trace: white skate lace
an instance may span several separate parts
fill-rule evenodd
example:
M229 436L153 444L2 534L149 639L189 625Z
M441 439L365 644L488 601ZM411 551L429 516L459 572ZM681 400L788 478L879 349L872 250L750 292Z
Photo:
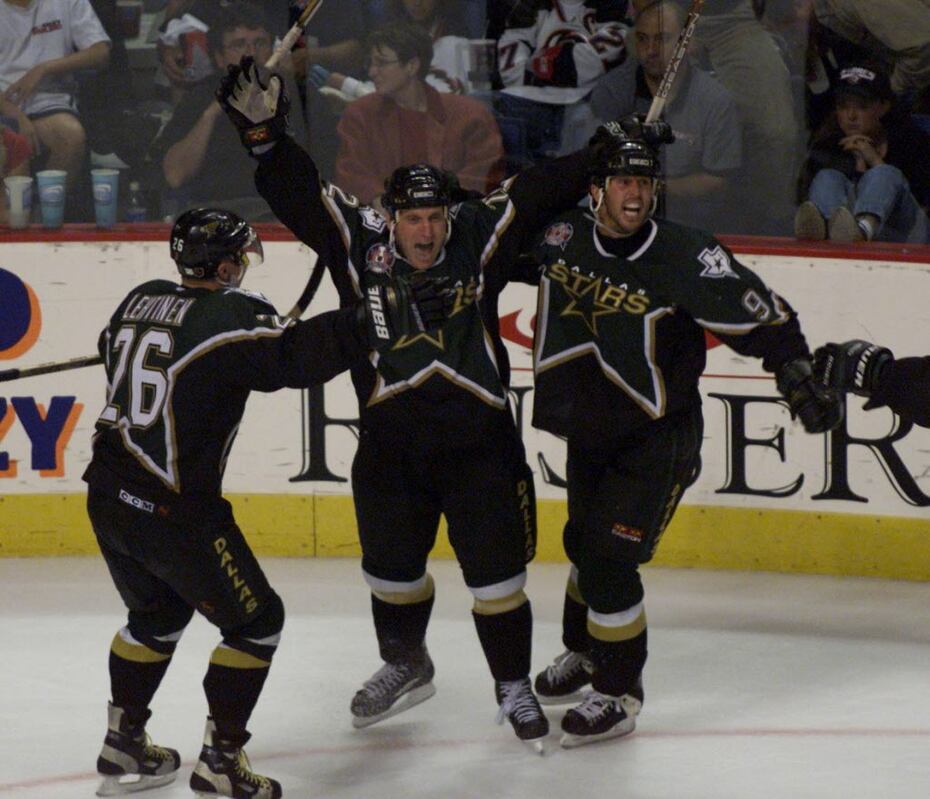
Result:
M271 783L270 779L261 775L257 774L252 771L250 762L244 750L240 749L237 758L234 770L237 776L244 781L259 788L271 790Z
M143 749L144 755L150 760L167 762L168 761L173 761L173 754L166 748L153 744L149 734L144 733Z
M572 712L579 714L588 722L596 722L612 710L621 708L616 700L592 690L584 699L581 704L574 708Z
M525 723L530 722L540 717L541 713L537 700L533 694L528 680L518 680L499 683L502 697L496 720L498 724L502 724L506 718L512 716L519 723Z
M385 663L363 686L363 691L368 695L374 698L379 698L393 692L411 678L411 669L405 664L395 664Z
M582 655L567 649L563 654L557 656L553 664L547 667L545 673L546 679L550 685L557 685L565 680L580 669L586 669L586 658Z

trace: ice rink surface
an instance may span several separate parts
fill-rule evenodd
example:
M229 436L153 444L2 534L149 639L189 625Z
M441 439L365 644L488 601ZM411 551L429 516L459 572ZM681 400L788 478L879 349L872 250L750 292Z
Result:
M250 727L254 737L247 749L256 771L281 780L285 797L355 799L925 799L930 795L930 584L848 578L658 569L644 570L651 650L645 676L646 702L633 736L568 751L557 746L562 707L547 710L553 729L543 758L517 742L509 726L496 727L493 688L471 621L471 600L454 562L433 561L437 600L427 640L436 668L437 696L408 712L362 731L351 728L348 706L353 693L380 664L369 614L369 595L356 560L264 560L265 568L289 612L282 644ZM108 645L125 616L101 560L87 559L0 559L0 798L71 799L93 796L97 783L94 767L106 726ZM192 796L186 784L202 738L205 703L200 683L217 634L201 617L194 617L155 701L149 729L155 742L179 748L184 762L175 784L137 795L159 799ZM534 672L562 651L559 623L566 566L534 563L527 588L535 609Z

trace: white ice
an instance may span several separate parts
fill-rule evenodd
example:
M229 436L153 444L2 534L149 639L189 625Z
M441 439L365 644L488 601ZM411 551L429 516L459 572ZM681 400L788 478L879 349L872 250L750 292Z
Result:
M263 565L289 611L284 636L263 695L250 725L254 737L248 748L255 770L281 780L286 797L341 799L731 799L926 799L930 794L930 584L849 578L657 569L645 569L651 653L645 676L646 701L637 731L630 737L565 751L558 747L559 707L548 710L552 730L543 759L518 743L508 726L496 727L492 684L470 619L471 600L454 562L433 561L438 598L427 640L436 668L437 696L404 714L363 730L352 729L347 706L353 693L379 665L369 613L369 597L356 560L265 560ZM101 560L87 559L0 559L0 798L49 799L92 797L97 785L94 765L105 730L108 644L125 615ZM154 799L192 796L186 782L199 749L206 707L200 682L217 633L198 616L189 626L155 702L149 729L155 741L180 749L184 761L179 779L170 786L137 795ZM534 672L562 651L559 626L565 565L533 564L527 589L535 609Z

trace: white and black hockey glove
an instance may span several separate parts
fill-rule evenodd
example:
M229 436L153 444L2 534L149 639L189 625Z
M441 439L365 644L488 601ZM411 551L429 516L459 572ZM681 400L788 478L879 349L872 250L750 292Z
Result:
M805 430L809 433L820 433L835 429L843 421L844 405L838 392L815 380L811 361L807 358L798 358L782 365L776 374L777 387L788 403L792 418L799 418Z
M269 73L257 65L251 56L244 56L238 65L230 65L216 93L217 100L237 129L244 145L253 155L257 155L256 148L271 145L286 135L288 114L290 102L285 92L282 77L276 73Z
M645 141L649 146L655 148L663 144L671 144L676 140L671 127L667 122L660 120L650 123L645 123L645 116L641 114L631 114L619 120L607 122L598 127L589 142L589 146L596 147L613 140L622 141L630 139L637 139Z
M365 296L359 307L359 322L364 327L370 347L376 350L389 348L401 337L409 334L429 331L441 326L452 312L456 294L446 277L432 278L420 273L415 273L406 278L400 278L385 285L368 286L365 290Z
M814 371L817 378L823 385L838 391L849 392L862 396L870 396L880 385L882 372L886 366L894 360L892 352L888 349L863 340L852 340L842 343L829 343L817 349L814 356Z

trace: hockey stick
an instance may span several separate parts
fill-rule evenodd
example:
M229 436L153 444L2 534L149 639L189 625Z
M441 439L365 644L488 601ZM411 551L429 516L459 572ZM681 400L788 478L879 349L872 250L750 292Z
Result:
M27 377L52 373L102 364L104 360L99 355L82 357L64 361L48 363L19 369L0 370L0 383Z
M645 125L657 121L664 109L668 95L693 34L705 0L692 0L684 26L679 35L674 52L669 62L645 119Z
M294 24L284 37L264 66L268 69L274 69L282 57L291 50L306 26L322 5L323 0L310 0L307 4Z

